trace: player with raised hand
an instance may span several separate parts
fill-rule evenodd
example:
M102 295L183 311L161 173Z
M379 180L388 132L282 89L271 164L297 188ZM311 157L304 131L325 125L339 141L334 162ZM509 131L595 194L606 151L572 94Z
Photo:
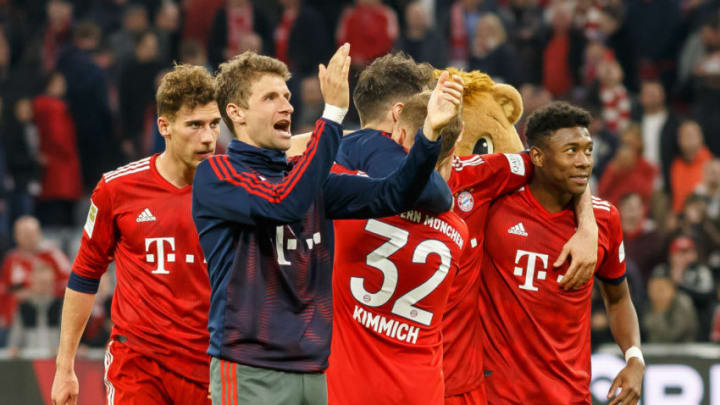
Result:
M158 128L165 141L164 152L129 164L103 175L93 193L80 249L73 265L64 301L56 371L51 396L54 405L77 404L79 385L74 370L74 361L79 342L91 311L101 276L111 261L115 260L117 284L112 303L113 328L105 359L105 382L108 404L208 404L209 359L205 352L208 342L207 327L210 289L206 266L191 215L191 189L196 167L214 152L221 117L215 99L215 80L203 67L179 65L163 77L157 90Z
M463 86L445 79L436 101L437 114L426 132L417 135L412 149L397 171L382 180L329 173L342 133L341 123L349 103L348 83L349 48L347 44L340 48L320 74L321 87L326 106L303 155L288 162L284 153L290 146L290 94L285 83L289 76L286 65L276 59L247 52L221 65L217 78L218 100L223 118L234 135L226 155L212 157L198 167L193 190L193 215L207 259L211 285L210 322L211 387L213 402L219 404L229 399L234 403L271 404L327 404L327 393L324 371L327 367L332 323L331 281L334 240L332 219L382 217L406 211L416 201L434 168L440 148L439 131L458 113Z
M401 163L408 151L391 138L405 102L411 97L425 90L431 90L433 68L427 64L418 64L410 57L400 52L385 55L376 59L360 73L357 84L353 90L353 101L359 114L362 128L346 135L342 138L335 161L348 169L364 171L371 178L381 178L390 175ZM433 174L415 205L436 212L446 212L452 204L452 196L446 183L437 172ZM290 156L302 153L309 137L309 133L293 136L293 145L288 152Z
M452 281L456 274L459 260L467 242L467 230L463 221L452 211L439 214L418 207L396 216L366 220L336 221L336 255L333 272L333 335L330 365L327 372L330 403L345 404L442 404L444 395L442 364L442 318ZM432 127L439 114L438 103L447 101L441 90L448 78L444 73L432 95L428 92L418 94L406 100L391 137L402 147L409 148L413 146L413 135L420 127ZM439 160L449 155L462 128L460 117L456 117L443 131L443 146ZM337 167L341 171L358 172Z

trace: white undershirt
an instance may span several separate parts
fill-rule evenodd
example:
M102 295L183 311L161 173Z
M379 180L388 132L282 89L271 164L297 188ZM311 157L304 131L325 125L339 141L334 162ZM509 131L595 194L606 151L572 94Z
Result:
M642 121L642 134L644 146L644 155L645 159L659 167L661 167L660 140L661 132L667 118L667 112L664 110L654 114L644 114Z

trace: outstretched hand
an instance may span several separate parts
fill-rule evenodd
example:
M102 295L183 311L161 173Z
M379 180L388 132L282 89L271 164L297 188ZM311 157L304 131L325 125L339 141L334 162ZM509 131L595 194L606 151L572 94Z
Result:
M464 86L463 80L460 76L454 75L451 80L449 72L444 71L439 78L428 103L428 111L423 130L424 135L431 141L437 141L441 130L454 118L458 115L462 102L462 98Z
M349 55L350 45L345 42L335 53L330 60L327 66L320 64L319 67L318 77L320 82L321 91L325 103L338 107L346 109L349 107L349 86L348 77L351 59Z

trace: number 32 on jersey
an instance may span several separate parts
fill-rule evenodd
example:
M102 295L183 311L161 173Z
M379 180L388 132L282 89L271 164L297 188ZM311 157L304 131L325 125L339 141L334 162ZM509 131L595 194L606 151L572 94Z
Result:
M398 284L398 269L396 263L392 260L392 256L407 245L410 233L396 226L374 219L369 219L364 229L369 232L388 239L387 241L368 254L365 263L383 273L383 281L379 290L375 292L369 292L365 287L365 279L361 277L350 277L350 283L351 292L354 298L365 305L372 307L378 307L387 303L393 296ZM426 264L430 254L437 254L440 258L440 264L433 274L421 284L395 300L392 307L391 313L407 319L427 326L431 324L434 314L414 305L433 292L447 276L451 263L451 252L447 245L439 240L427 239L418 243L414 248L412 255L412 263Z

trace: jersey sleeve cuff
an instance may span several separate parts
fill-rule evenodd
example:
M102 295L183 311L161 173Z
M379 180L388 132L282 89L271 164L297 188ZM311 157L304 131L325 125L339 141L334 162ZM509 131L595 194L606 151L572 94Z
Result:
M100 280L81 276L74 272L71 272L68 282L68 288L78 292L85 293L93 294L97 293L99 285Z
M609 278L603 277L598 275L597 278L606 283L614 285L618 285L622 283L626 278L626 273L621 276L616 278Z
M348 108L344 108L338 107L330 104L326 104L322 116L322 118L335 122L341 125L348 110Z

